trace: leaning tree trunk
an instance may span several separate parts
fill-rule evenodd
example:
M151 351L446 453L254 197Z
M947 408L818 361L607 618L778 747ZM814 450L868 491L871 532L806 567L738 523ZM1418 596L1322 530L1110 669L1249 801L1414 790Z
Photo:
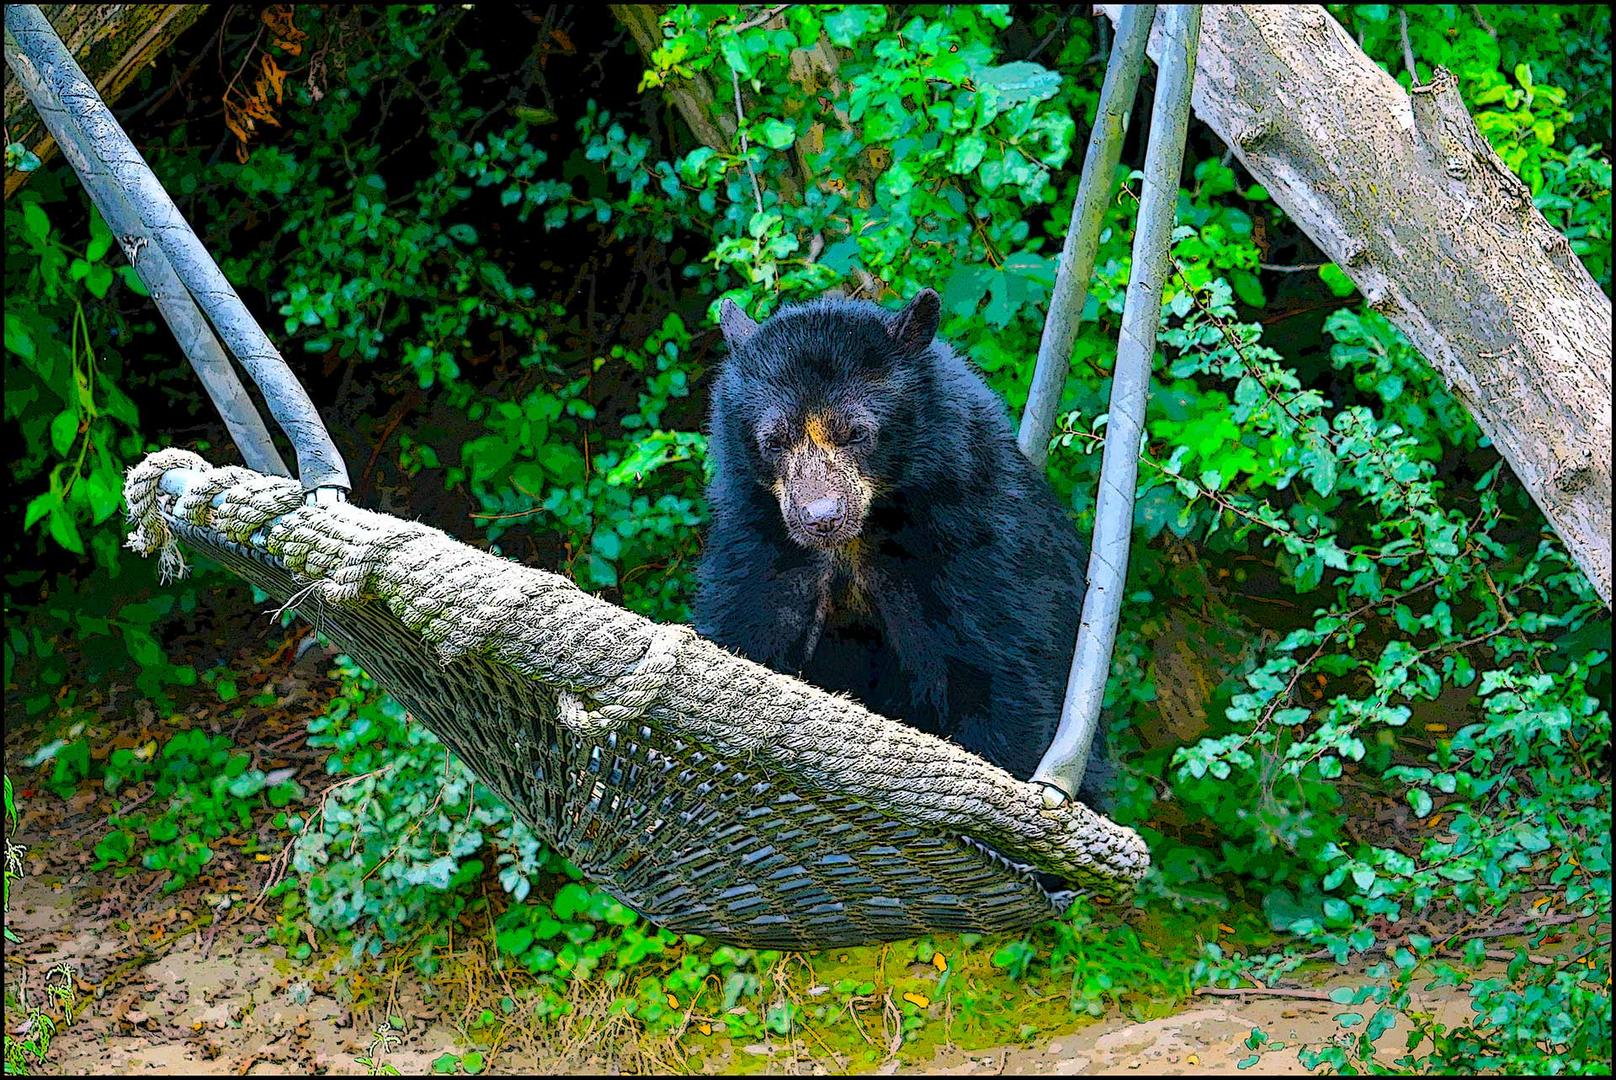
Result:
M736 152L738 127L745 114L743 102L751 97L737 80L724 87L722 73L730 70L722 66L710 69L711 74L698 72L687 78L670 77L663 83L663 99L675 108L698 142L724 154ZM823 34L814 46L791 49L789 79L798 87L797 110L807 108L821 92L837 98L841 87L838 76L839 56ZM631 32L648 68L653 67L651 56L663 40L661 9L656 4L608 5L617 20ZM799 176L775 178L782 202L793 203L799 200L802 188L816 180L809 158L824 148L824 119L810 121L805 132L796 139L793 151ZM764 27L777 28L784 25L784 10L791 5L781 5L738 24L724 24L713 32L729 34ZM849 125L845 111L835 109L831 116L845 128ZM787 116L793 115L793 109L787 105Z
M75 59L93 82L104 101L115 101L147 65L202 16L208 5L116 4L84 4L76 5L42 5L41 10ZM56 153L56 145L29 104L15 78L7 72L4 89L4 117L9 141L21 143L45 161ZM9 171L5 178L5 195L8 199L32 173Z
M677 110L699 142L716 149L729 150L735 130L733 121L729 121L722 131L714 120L715 91L703 74L698 74L689 79L670 78L664 89L665 97ZM614 16L629 29L648 65L652 54L663 40L657 7L649 4L608 5Z
M1516 473L1607 605L1611 599L1612 429L1611 301L1533 204L1528 188L1504 166L1469 118L1452 75L1439 68L1431 84L1406 92L1319 6L1207 5L1192 106L1310 238L1352 279L1372 307L1398 326L1440 373ZM1158 57L1160 19L1148 50ZM1114 22L1121 5L1101 6Z

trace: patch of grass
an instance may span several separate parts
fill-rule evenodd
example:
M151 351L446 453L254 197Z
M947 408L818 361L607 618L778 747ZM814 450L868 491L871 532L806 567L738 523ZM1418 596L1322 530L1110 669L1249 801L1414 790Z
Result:
M1191 997L1191 973L1200 941L1219 932L1217 925L1161 907L1122 913L1080 907L1024 936L937 935L896 943L801 954L731 948L686 935L627 967L613 968L614 955L568 973L535 970L490 944L511 918L481 906L470 909L430 977L460 1014L458 1047L438 1059L447 1072L467 1072L465 1047L476 1067L500 1068L518 1061L559 1073L600 1071L746 1074L776 1070L785 1062L812 1063L834 1072L870 1072L892 1061L922 1066L947 1049L968 1051L1056 1038L1115 1010L1138 1020L1169 1014ZM378 970L347 980L357 1009L382 1017L390 975ZM403 942L381 954L387 969L412 966L413 948Z

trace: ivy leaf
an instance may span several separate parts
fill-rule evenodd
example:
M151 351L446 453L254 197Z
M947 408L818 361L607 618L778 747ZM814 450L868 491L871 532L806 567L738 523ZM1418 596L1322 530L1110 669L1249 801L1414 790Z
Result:
M1316 917L1321 913L1321 904L1309 902L1280 885L1266 895L1261 905L1272 929L1282 931L1291 930L1297 923Z
M980 136L974 134L963 137L956 143L950 159L949 167L952 172L959 174L967 174L973 172L983 160L987 147L986 141Z
M1294 585L1298 593L1305 593L1310 592L1318 586L1322 578L1324 567L1323 560L1316 555L1312 555L1298 561L1293 574Z
M573 446L563 443L552 443L539 448L535 455L539 463L551 473L558 481L571 482L581 477L583 469L583 455Z
M589 557L588 562L589 573L593 581L607 587L616 587L619 583L617 571L613 564L592 552Z
M621 540L618 534L610 529L603 529L593 534L593 550L603 558L610 561L616 561L621 553Z
M85 483L86 496L91 510L93 524L99 524L107 519L118 509L121 499L121 491L118 476L115 472L98 469L89 474Z
M1337 464L1335 455L1323 441L1310 435L1308 439L1309 449L1308 466L1305 470L1315 490L1322 496L1328 496L1333 492L1337 479Z
M61 505L62 499L61 493L56 490L49 490L41 493L32 499L25 510L24 529L32 528L35 523L52 512Z
M1383 1006L1375 1012L1368 1025L1364 1034L1367 1039L1373 1042L1388 1030L1395 1024L1398 1014L1396 1010Z
M38 242L42 242L48 237L50 230L49 219L36 201L29 201L23 205L24 229L25 235Z
M823 25L826 34L832 44L843 48L850 47L860 38L881 26L885 20L885 13L880 7L873 5L848 5L824 16Z
M103 258L111 247L113 237L105 222L98 211L92 211L91 220L91 238L86 248L85 259L93 263L97 262Z
M753 134L757 141L775 150L783 150L789 148L796 139L795 129L789 124L774 118L768 118L753 125Z
M97 263L91 267L86 279L86 286L95 298L104 298L113 280L114 275L112 269L105 265Z
M973 79L979 90L983 91L987 106L993 115L1024 102L1048 100L1060 89L1061 75L1031 61L1017 61L978 71Z
M50 425L50 435L52 446L59 456L66 456L76 441L79 428L79 416L75 409L70 408L57 413Z
M1335 263L1327 263L1318 270L1319 276L1335 296L1343 297L1352 296L1356 289L1354 284Z
M1259 280L1256 276L1248 271L1238 270L1230 270L1229 280L1235 292L1243 302L1252 307L1262 307L1266 305L1266 299Z
M125 287L135 294L142 297L150 297L150 291L132 266L122 265L116 268L115 272L123 280Z
M21 317L14 317L8 312L4 322L4 343L7 350L15 353L27 361L33 361L36 355L36 347L31 334Z
M569 882L560 888L551 904L552 909L557 919L564 921L570 921L577 915L588 910L591 896L587 887L576 882Z
M21 143L14 142L6 146L5 150L7 167L25 173L37 170L42 163L38 155ZM7 940L15 940L7 929Z

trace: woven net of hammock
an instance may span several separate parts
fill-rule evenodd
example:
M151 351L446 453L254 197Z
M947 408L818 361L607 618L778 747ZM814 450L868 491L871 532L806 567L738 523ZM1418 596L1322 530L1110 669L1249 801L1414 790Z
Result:
M182 540L298 610L442 740L544 840L622 902L662 926L759 947L802 949L898 939L934 931L1018 930L1055 915L1078 893L1108 901L1127 891L1149 865L1140 837L1076 802L1046 808L1041 791L949 742L871 713L852 701L758 666L678 627L662 625L589 595L566 579L474 549L435 529L343 503L308 506L299 483L237 467L214 468L191 452L164 449L129 469L126 485L134 551L159 554L167 577L184 572L177 542ZM1047 888L1050 874L1069 887Z

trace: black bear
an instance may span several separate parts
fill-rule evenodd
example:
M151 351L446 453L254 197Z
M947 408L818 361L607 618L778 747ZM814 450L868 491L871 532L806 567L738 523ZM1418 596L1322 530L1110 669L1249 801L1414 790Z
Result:
M826 298L787 308L759 325L729 300L721 307L721 326L730 351L711 394L709 502L713 519L698 570L695 627L702 635L766 666L850 695L872 710L954 741L1022 778L1030 777L1056 731L1085 591L1086 546L1044 480L1017 448L1005 405L953 349L935 338L940 314L938 294L926 288L895 314L867 301ZM1096 801L1098 790L1085 780L1083 796Z

